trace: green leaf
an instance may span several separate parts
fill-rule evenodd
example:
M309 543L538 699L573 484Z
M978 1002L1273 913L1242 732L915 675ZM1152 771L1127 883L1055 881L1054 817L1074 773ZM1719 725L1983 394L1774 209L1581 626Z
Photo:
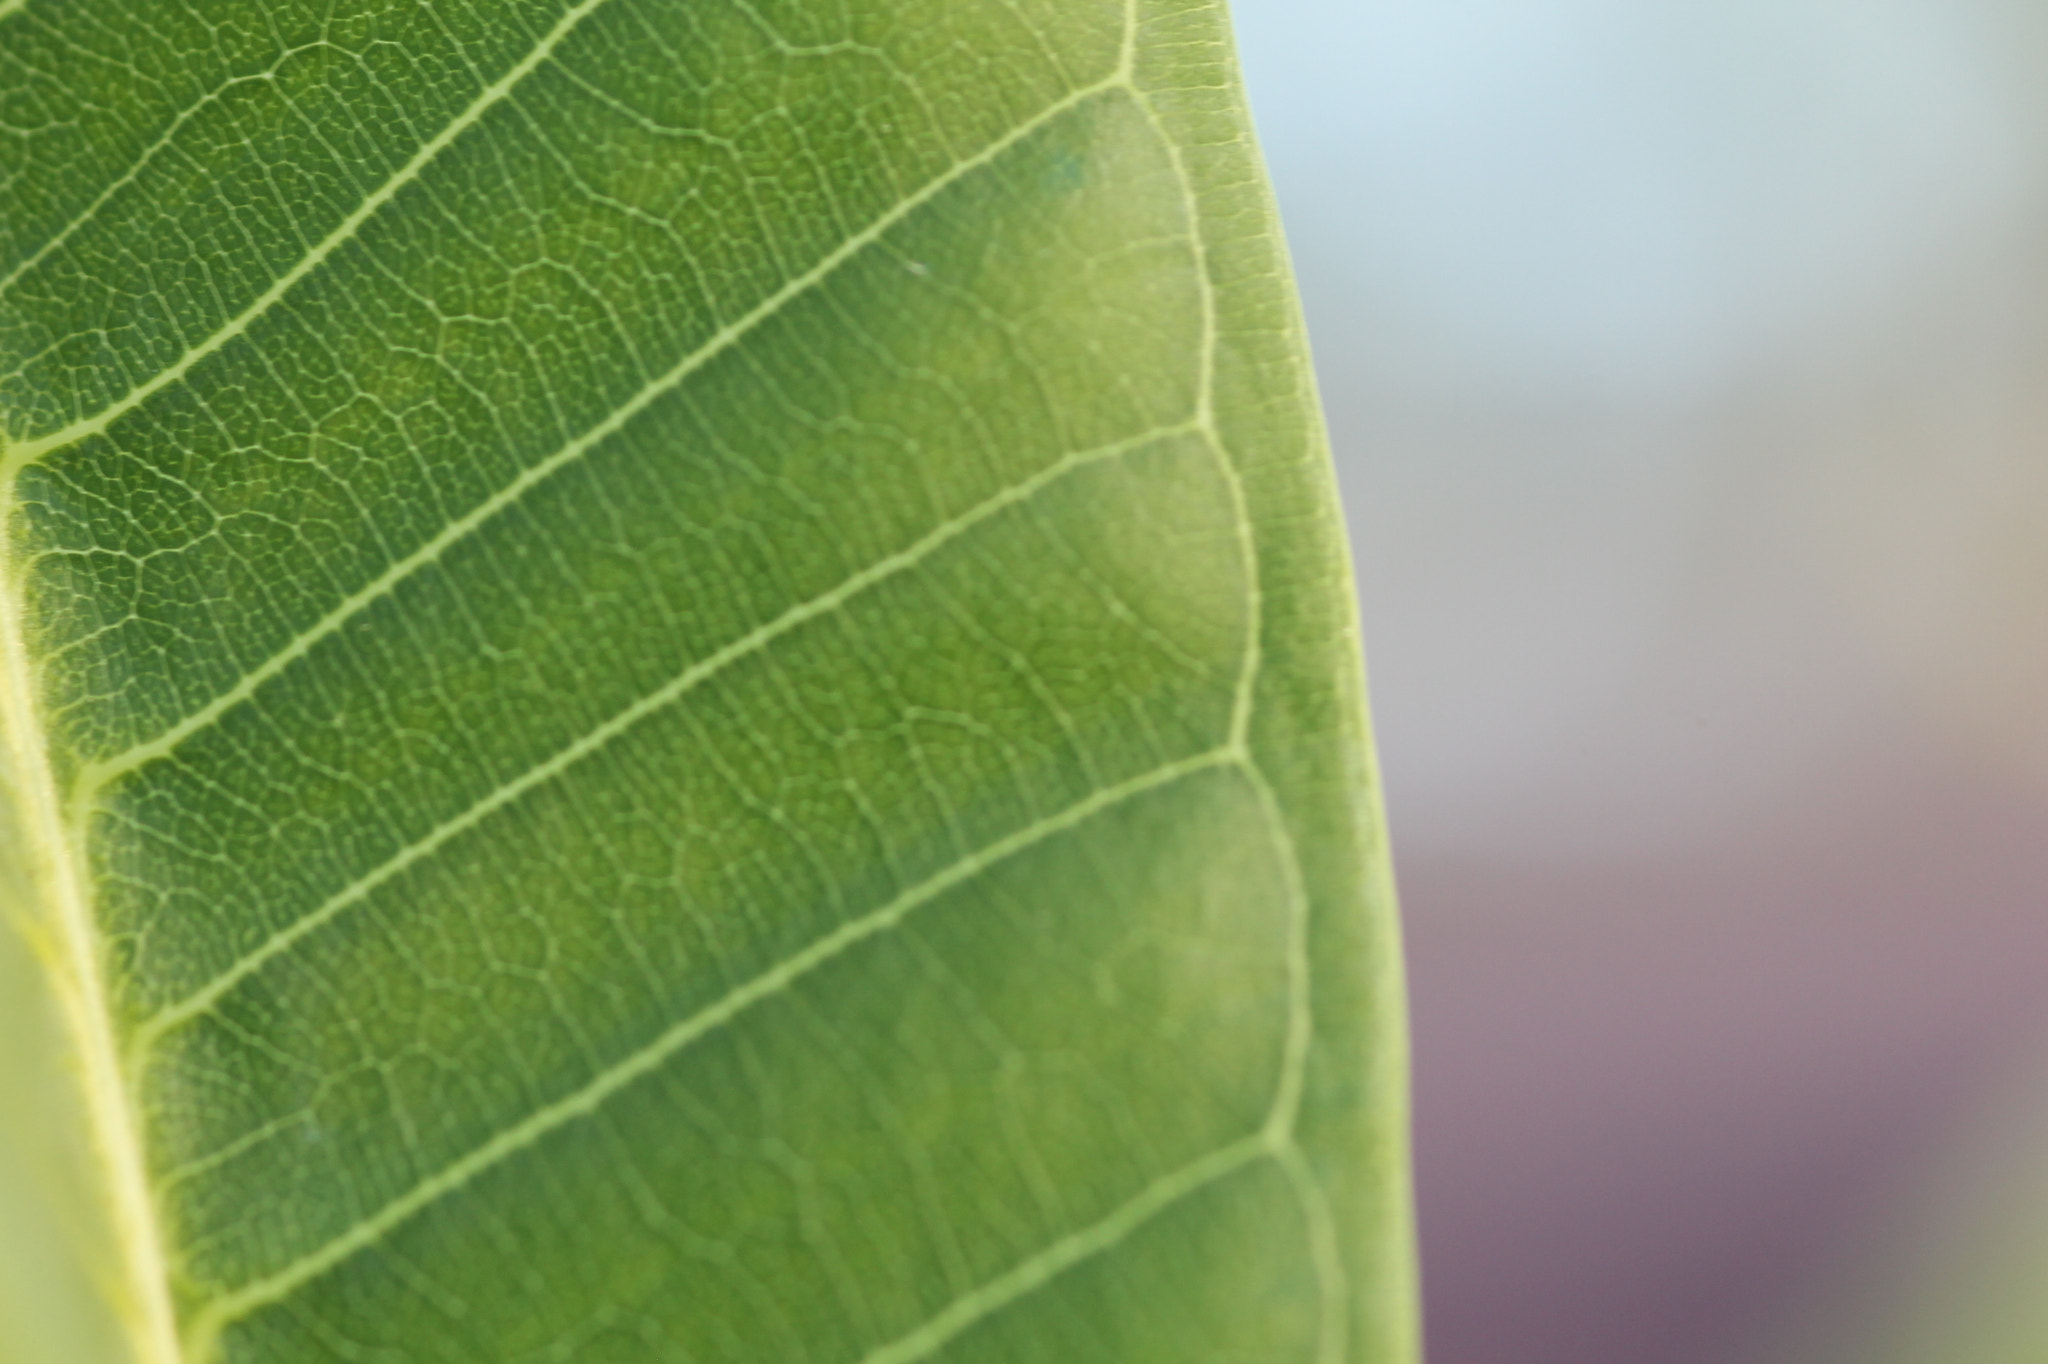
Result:
M35 956L0 961L14 1088L0 1196L0 1351L63 1361L1062 1361L1406 1361L1413 1351L1398 964L1342 533L1284 255L1215 0L189 0L0 0L0 393L8 547L1 604L9 903Z

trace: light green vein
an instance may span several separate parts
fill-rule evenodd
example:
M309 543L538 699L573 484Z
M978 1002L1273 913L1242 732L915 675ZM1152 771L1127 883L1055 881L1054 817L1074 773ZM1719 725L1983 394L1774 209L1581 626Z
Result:
M1163 1176L1100 1220L1058 1239L998 1277L961 1296L911 1332L862 1356L858 1364L913 1364L930 1356L963 1332L1045 1285L1072 1266L1112 1249L1168 1208L1233 1174L1262 1157L1275 1154L1269 1135L1262 1132L1234 1141Z
M1109 808L1204 771L1243 764L1243 753L1227 745L1156 768L1102 789L959 860L876 909L846 923L661 1033L651 1042L603 1071L574 1093L541 1108L435 1173L346 1231L275 1272L210 1301L194 1318L185 1336L191 1359L208 1359L221 1331L232 1322L280 1299L378 1241L400 1225L561 1126L597 1111L612 1095L655 1070L676 1053L864 941L891 930L915 909L1034 845L1076 827ZM1269 1132L1264 1130L1230 1150L1240 1162L1272 1146Z
M1314 1045L1310 902L1302 874L1299 852L1276 793L1254 758L1248 758L1244 770L1279 852L1290 912L1287 948L1289 1010L1280 1079L1268 1125L1302 1212L1319 1291L1318 1364L1336 1364L1344 1359L1349 1325L1349 1282L1328 1198L1298 1141L1296 1130L1306 1086L1309 1057ZM1237 738L1249 750L1248 735Z
M112 197L134 181L164 148L170 144L187 122L238 86L273 79L277 69L300 48L281 53L276 63L262 71L231 78L176 115L162 133L144 149L129 168L110 182L79 212L0 280L0 293L4 293L52 252L59 249L80 228L89 222ZM26 0L0 0L0 18L4 18L11 4L23 4Z
M1347 1357L1350 1317L1341 1245L1335 1213L1303 1147L1291 1140L1276 1151L1277 1160L1288 1180L1304 1220L1311 1261L1317 1276L1320 1309L1317 1356L1318 1364L1341 1364Z
M1303 1215L1319 1290L1318 1364L1339 1364L1347 1351L1349 1285L1328 1199L1295 1136L1314 1039L1311 909L1298 849L1276 792L1253 756L1248 756L1244 767L1280 855L1289 911L1287 965L1289 978L1288 1015L1280 1077L1268 1125ZM1246 575L1247 643L1232 711L1231 742L1250 754L1257 685L1263 664L1264 600L1259 552L1243 480L1219 431L1210 442L1231 498ZM1213 403L1217 310L1208 243L1202 228L1201 208L1181 147L1168 131L1148 92L1138 91L1137 99L1164 148L1183 199L1194 251L1203 330L1197 419L1207 430L1215 427Z
M1005 488L931 530L910 545L853 574L828 591L797 604L688 667L683 672L456 815L278 932L194 992L150 1017L136 1032L130 1050L139 1061L165 1032L209 1010L236 985L309 934L478 823L591 755L646 717L674 703L708 679L806 623L830 614L860 593L919 564L948 543L1074 471L1193 430L1191 424L1154 431L1061 458L1030 477Z
M1234 740L1242 744L1247 740L1257 678L1262 662L1261 618L1262 604L1258 556L1245 487L1216 423L1214 407L1215 357L1217 338L1217 310L1206 242L1201 231L1201 212L1180 149L1160 118L1148 94L1138 90L1135 100L1151 127L1173 171L1195 257L1194 275L1200 308L1200 334L1196 408L1196 422L1211 435L1212 447L1232 504L1233 520L1246 573L1248 646L1234 696L1232 730Z
M707 340L582 435L530 467L500 490L347 598L212 701L152 739L101 762L86 765L79 776L81 802L112 778L169 752L190 735L207 726L403 580L431 562L536 485L624 427L647 406L816 285L961 178L994 161L1029 136L1091 99L1128 84L1127 62L1104 79L1075 89L970 157L960 161L909 196Z
M179 360L98 413L41 438L16 444L9 451L10 472L48 452L98 433L240 335L309 273L316 269L450 145L546 60L580 21L609 0L582 0L570 8L522 60L506 71L414 155L291 268L233 318L182 355Z
M1293 1134L1307 1052L1299 1022L1306 1015L1306 972L1293 970L1289 995L1290 1025L1274 1100L1258 1130L1166 1174L1100 1220L1056 1240L998 1277L969 1291L904 1335L863 1355L858 1364L917 1364L972 1327L1042 1287L1076 1264L1111 1250L1166 1209L1267 1155L1279 1164L1300 1204L1318 1277L1322 1309L1318 1330L1318 1364L1342 1364L1347 1321L1340 1280L1335 1288L1329 1272L1339 1268L1335 1227L1327 1202ZM1272 833L1290 867L1290 896L1296 912L1292 941L1302 941L1306 902L1300 891L1291 837L1277 820L1277 809L1268 801L1265 807ZM1238 754L1234 764L1257 789L1271 792L1238 734L1220 751Z

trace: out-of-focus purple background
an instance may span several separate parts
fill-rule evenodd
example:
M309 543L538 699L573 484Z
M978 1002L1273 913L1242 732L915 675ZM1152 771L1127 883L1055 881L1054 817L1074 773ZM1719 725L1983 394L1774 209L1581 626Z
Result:
M1419 1195L1431 1364L1802 1364L1871 1329L1947 1175L2048 1058L2048 7L2025 0L1235 0L1241 48L1302 283L1356 547L1372 682L1406 912L1415 1008Z

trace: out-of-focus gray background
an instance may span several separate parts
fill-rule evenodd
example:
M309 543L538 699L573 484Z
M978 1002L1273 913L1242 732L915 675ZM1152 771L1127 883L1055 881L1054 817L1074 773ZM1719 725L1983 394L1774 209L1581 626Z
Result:
M1967 1318L1959 1293L2048 1300L2048 1208L2032 1250L1988 1229L2017 1199L2029 1146L2048 1156L2048 1109L2026 1097L2048 1074L2048 9L2035 0L1235 0L1241 50L1302 284L1358 559L1372 685L1404 894L1415 1000L1419 1190L1431 1364L1793 1364L1878 1357L1853 1341L1905 1340L1904 1302L1926 1323ZM1919 1359L2048 1360L2048 1332L2026 1348L1931 1340Z

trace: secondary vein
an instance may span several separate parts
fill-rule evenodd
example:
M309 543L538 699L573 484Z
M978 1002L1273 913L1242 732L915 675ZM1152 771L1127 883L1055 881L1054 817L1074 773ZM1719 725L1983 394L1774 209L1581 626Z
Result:
M1126 73L1122 69L1101 80L1074 90L919 188L697 347L586 432L520 473L516 478L346 599L210 702L156 736L82 771L79 790L86 796L115 777L172 750L191 734L203 729L369 605L385 595L544 480L626 426L640 412L885 235L894 226L969 173L992 162L1027 137L1083 103L1125 83Z
M1116 457L1192 429L1186 426L1165 428L1067 456L940 524L910 545L847 577L832 589L801 602L694 663L660 687L637 700L464 809L283 928L190 994L156 1013L137 1029L131 1052L141 1058L164 1033L208 1011L239 982L387 882L493 814L587 758L655 712L672 705L713 676L810 621L830 614L864 591L919 564L953 540L1075 470Z
M1097 1221L1056 1240L1000 1276L961 1296L910 1332L865 1354L858 1364L915 1364L931 1356L964 1331L1045 1285L1079 1263L1109 1251L1171 1207L1274 1152L1270 1136L1263 1130L1225 1145L1166 1174Z
M332 255L449 146L552 55L563 39L590 13L609 0L582 0L566 12L521 61L484 89L477 98L423 146L404 165L368 196L334 229L234 317L185 352L177 361L95 414L42 437L20 443L13 452L17 462L27 463L47 452L97 434L244 332L297 284Z
M910 913L993 866L1116 805L1204 771L1240 764L1244 755L1229 745L1168 763L1098 791L955 862L863 916L848 921L669 1028L565 1097L543 1106L385 1204L381 1209L281 1269L212 1300L194 1319L188 1334L194 1358L207 1358L224 1327L267 1304L278 1301L379 1240L432 1205L565 1124L597 1111L611 1096L651 1072L676 1053L868 939L895 928ZM1263 1127L1252 1139L1269 1149L1272 1136Z

